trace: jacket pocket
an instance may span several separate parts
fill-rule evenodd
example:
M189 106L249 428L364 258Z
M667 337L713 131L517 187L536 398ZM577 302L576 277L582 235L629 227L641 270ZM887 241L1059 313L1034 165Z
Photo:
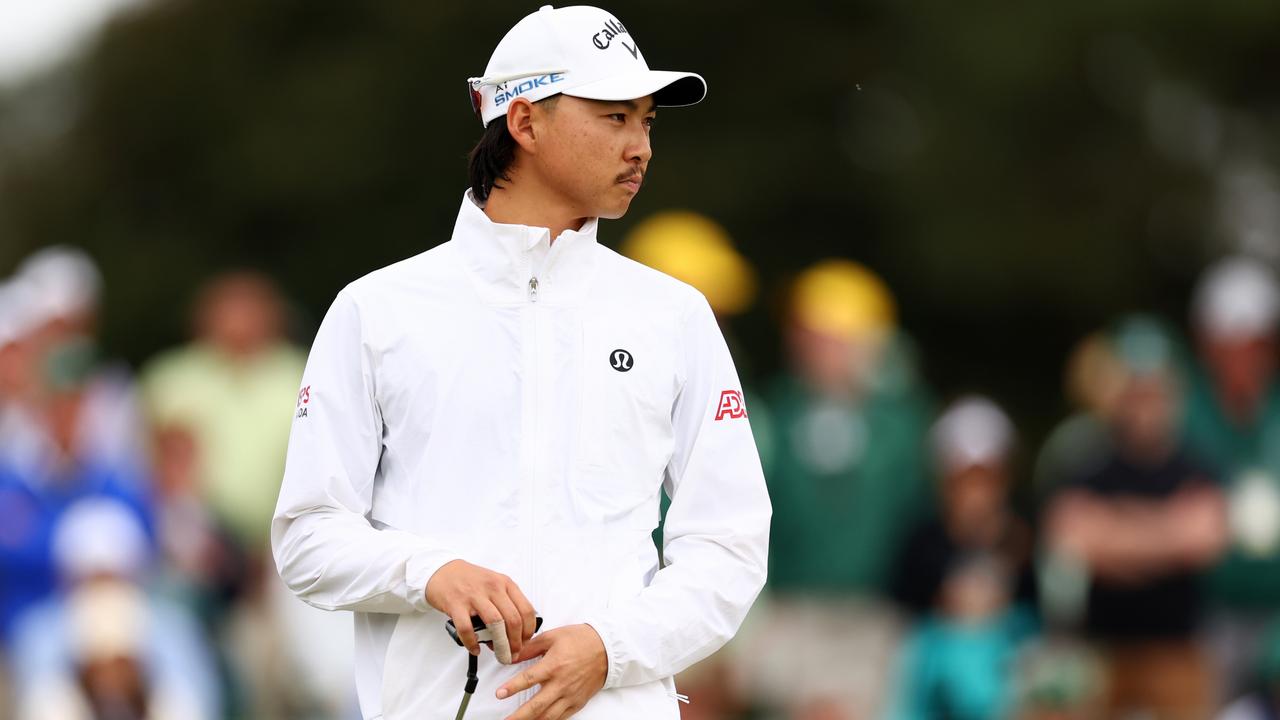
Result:
M661 485L661 477L649 478L636 473L627 473L620 470L586 467L574 470L572 480L574 486L572 495L575 513L579 522L588 525L620 526L637 529L651 530L656 527L659 516L659 492Z

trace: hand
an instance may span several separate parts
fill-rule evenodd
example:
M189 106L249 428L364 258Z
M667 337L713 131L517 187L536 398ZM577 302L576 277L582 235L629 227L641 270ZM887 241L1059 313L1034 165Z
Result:
M428 604L451 618L465 647L473 655L479 655L479 646L470 617L477 614L492 632L494 652L500 662L508 665L519 654L536 629L535 610L511 578L461 560L454 560L440 567L428 581L425 594Z
M580 624L554 629L540 635L527 644L519 657L521 661L542 656L542 660L516 675L497 690L496 697L504 699L535 685L541 685L540 691L505 720L562 720L571 716L583 707L603 686L608 670L607 654L602 639L590 625Z
M1169 500L1168 525L1167 536L1174 545L1177 556L1175 560L1180 566L1198 568L1214 561L1227 544L1228 530L1225 503L1220 492L1205 480L1191 487L1179 491Z

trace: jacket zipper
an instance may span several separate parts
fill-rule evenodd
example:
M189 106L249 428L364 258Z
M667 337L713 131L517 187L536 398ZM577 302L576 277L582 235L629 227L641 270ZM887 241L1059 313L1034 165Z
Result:
M524 520L527 526L527 542L525 550L528 560L528 575L531 585L526 589L529 595L537 598L537 554L535 545L537 536L536 523L536 495L538 480L540 459L537 450L541 444L539 415L541 411L540 372L539 323L538 312L535 307L529 307L532 318L532 355L533 371L530 375L533 383L532 395L533 399L532 419L532 457L526 495ZM528 285L528 295L531 305L537 304L539 283L536 275L531 275ZM532 687L520 695L520 704L527 703L536 692Z

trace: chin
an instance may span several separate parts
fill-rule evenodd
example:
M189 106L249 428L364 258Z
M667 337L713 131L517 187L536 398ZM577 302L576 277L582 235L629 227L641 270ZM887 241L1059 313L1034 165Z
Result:
M599 209L596 216L601 219L614 220L622 218L628 211L632 200L629 198L618 204L607 207L603 207Z

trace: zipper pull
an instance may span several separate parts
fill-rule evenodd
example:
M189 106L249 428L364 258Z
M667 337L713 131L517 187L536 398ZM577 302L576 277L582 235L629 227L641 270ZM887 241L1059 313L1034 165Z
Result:
M531 277L529 284L529 298L531 302L537 302L538 296L538 279L535 277Z

